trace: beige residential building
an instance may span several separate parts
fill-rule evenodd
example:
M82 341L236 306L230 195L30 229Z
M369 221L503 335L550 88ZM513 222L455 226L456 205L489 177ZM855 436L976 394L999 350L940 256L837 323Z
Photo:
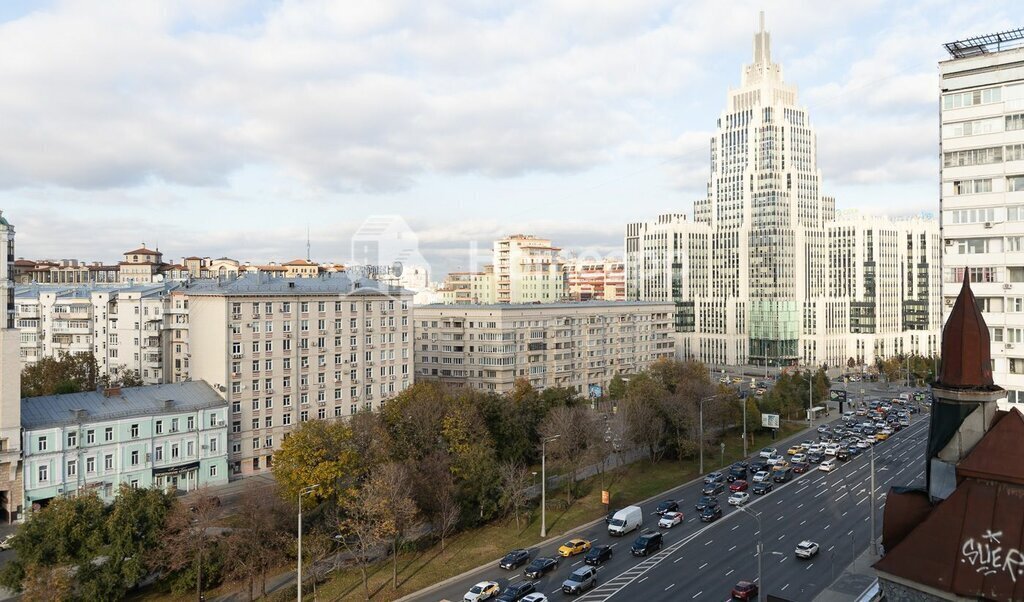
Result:
M564 279L562 273L562 262L559 256L559 248L552 246L550 239L543 239L528 235L516 234L494 242L494 265L495 299L497 303L550 303L562 300L565 295Z
M625 263L620 259L613 258L597 259L572 258L566 261L563 266L567 299L573 301L603 300L610 301L622 301L626 300L625 289Z
M119 265L119 281L129 283L149 283L154 282L164 266L163 255L159 250L147 249L144 243L140 248L125 252L123 261Z
M582 303L466 305L429 305L415 307L416 342L415 346L417 378L434 378L456 387L463 386L498 392L509 392L517 379L525 378L536 388L570 387L582 394L600 397L615 374L629 375L644 370L657 360L674 357L673 321L674 307L672 303L595 301Z
M229 467L235 476L264 472L272 467L273 453L293 426L310 419L340 419L365 410L378 410L385 401L413 383L411 292L365 279L354 281L343 275L289 279L250 275L227 281L196 281L183 288L180 308L178 295L172 296L173 316L187 310L188 327L179 329L187 340L188 368L191 378L208 382L229 401Z
M20 381L21 367L18 357L19 333L15 328L15 307L13 283L14 243L15 230L0 213L0 249L4 254L0 259L0 307L4 312L0 327L0 520L8 522L21 517L23 495L21 444Z

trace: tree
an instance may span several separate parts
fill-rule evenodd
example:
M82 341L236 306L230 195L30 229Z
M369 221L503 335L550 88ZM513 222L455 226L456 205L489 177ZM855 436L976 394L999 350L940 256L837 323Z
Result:
M219 537L210 530L215 525L218 504L212 496L203 495L188 505L175 500L167 516L159 545L155 547L157 566L172 576L172 589L178 593L194 587L199 599L203 591L220 583L223 569L223 557L218 548Z
M458 524L461 514L456 483L451 471L451 460L447 452L437 451L426 457L416 465L411 477L415 483L413 490L418 507L426 514L439 537L442 551L445 549L446 538Z
M393 588L397 589L398 552L401 541L407 529L417 514L417 507L409 495L410 481L407 469L401 464L392 462L381 466L373 473L364 488L368 494L379 500L380 504L377 514L378 524L376 528L381 535L391 539L393 559Z
M441 439L451 459L451 471L458 485L460 502L463 510L463 518L468 519L475 514L478 521L488 520L497 513L499 499L497 469L497 459L493 443L478 408L467 398L456 398L450 403L442 420Z
M22 370L21 383L21 397L32 397L95 390L97 385L98 365L94 355L90 353L71 354L62 350L57 357L43 357L34 364L27 366Z
M126 364L120 364L109 369L107 374L101 375L98 379L98 384L105 387L113 386L132 387L142 386L146 383L144 383L138 370L128 368Z
M122 484L105 520L105 538L107 543L104 552L106 560L96 568L105 577L95 582L101 589L80 592L88 599L104 599L121 598L127 589L143 580L152 570L156 563L150 552L159 546L166 519L172 507L172 498L157 488L134 488L126 484Z
M508 512L512 512L515 518L517 531L520 527L520 510L525 506L528 499L527 489L531 483L531 473L526 466L513 460L509 460L501 463L498 468L501 492L501 506Z
M652 463L656 462L664 452L664 442L667 430L667 423L659 407L668 394L663 387L645 374L640 374L629 381L622 411L627 437L635 446L645 448Z
M609 397L614 400L620 400L624 397L626 390L626 383L620 374L616 373L613 377L609 385L608 392Z
M266 597L266 578L269 570L283 561L294 540L290 528L295 516L279 495L265 495L265 488L250 484L243 492L239 500L238 515L245 518L244 525L234 528L225 541L227 566L231 578L245 582L249 601L253 601L253 590L258 578L262 595Z
M313 593L313 600L317 601L317 590L318 584L325 580L330 572L337 564L337 555L334 562L328 562L328 558L335 550L336 544L332 533L322 526L303 535L303 553L304 585L307 580L312 583Z
M360 475L360 454L353 444L351 426L345 421L312 420L304 422L283 441L280 449L274 456L273 472L281 487L282 495L287 499L298 499L300 490L313 485L321 485L309 495L316 500L327 500L353 493L354 482Z
M385 518L384 502L375 496L369 488L363 487L354 498L343 500L343 506L337 508L338 540L349 553L360 570L361 579L366 600L370 600L368 585L367 568L374 559L378 549L390 536Z
M558 463L567 472L566 491L567 503L571 504L577 487L576 476L586 460L591 447L601 435L591 411L581 406L562 406L555 408L550 412L541 426L540 433L544 439L552 439L546 446L547 452L554 462Z

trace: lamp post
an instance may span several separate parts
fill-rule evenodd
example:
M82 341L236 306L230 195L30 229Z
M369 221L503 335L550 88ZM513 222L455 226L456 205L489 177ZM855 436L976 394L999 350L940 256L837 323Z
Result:
M872 442L870 454L870 525L869 544L872 557L877 557L877 551L875 531L876 517L875 519L876 507L875 460L875 456L874 452L875 444Z
M706 402L721 396L723 394L715 394L701 399L699 402L699 419L700 441L700 462L699 460L700 468L700 473L704 475L704 444L703 415L703 404Z
M298 496L298 547L297 570L297 601L301 602L302 598L302 532L302 500L303 496L311 493L320 487L320 484L315 484L301 489Z
M749 510L744 506L737 506L737 509L754 518L757 525L757 532L756 553L758 564L758 598L759 602L764 602L765 588L763 581L762 562L763 548L761 522L759 514Z
M546 443L557 439L562 435L556 435L542 439L542 468L541 472L542 514L542 521L540 534L542 538L546 538L547 531L546 530Z
M747 399L741 396L740 401L743 411L743 457L746 458L748 454L748 450L747 448L748 444L747 437Z
M813 411L813 376L812 369L809 368L808 373L809 400L808 405L808 413L807 417L808 421L808 425L809 429L812 425Z

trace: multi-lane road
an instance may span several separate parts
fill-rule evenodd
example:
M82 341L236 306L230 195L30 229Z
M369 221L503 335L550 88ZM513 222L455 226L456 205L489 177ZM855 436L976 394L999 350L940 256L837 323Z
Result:
M766 592L795 600L808 600L821 591L869 544L870 449L831 472L812 470L762 496L753 496L746 510L758 515L763 531L762 586ZM646 528L658 528L654 508L661 499L677 499L686 515L685 522L665 532L665 548L648 558L633 558L628 551L637 532L618 539L609 536L603 522L566 535L566 539L579 536L600 544L613 544L614 556L599 568L598 587L577 599L588 601L625 600L681 600L728 599L732 586L740 580L758 580L756 545L758 534L757 519L725 504L727 493L720 496L724 517L712 523L701 523L694 508L703 484L694 482L679 487L643 506ZM881 532L881 510L886 492L891 485L922 484L928 414L915 414L911 425L875 447L876 487L876 533ZM496 564L467 574L442 587L410 597L415 600L460 600L473 584L482 580L494 580L502 586L525 579L521 570L503 571ZM554 600L563 598L559 586L574 568L582 565L582 557L563 559L556 571L536 581L537 590ZM799 560L794 555L795 545L805 538L821 544L821 552L811 560ZM531 557L555 556L559 541L531 549ZM808 436L802 435L778 443L781 450Z

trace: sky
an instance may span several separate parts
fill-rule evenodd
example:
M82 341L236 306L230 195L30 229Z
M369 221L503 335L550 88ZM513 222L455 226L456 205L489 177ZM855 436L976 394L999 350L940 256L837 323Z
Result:
M710 135L744 64L750 62L758 11L765 10L773 55L815 126L824 193L836 197L838 208L898 216L938 212L938 62L948 58L941 43L1023 26L1015 2L910 1L889 2L596 0L296 2L230 0L5 2L0 4L0 211L17 228L16 256L112 262L144 242L174 261L190 254L262 262L305 257L308 236L313 260L349 262L366 219L389 220L413 242L437 281L449 270L476 268L495 238L524 232L550 238L569 253L621 256L625 224L669 212L688 212L706 190Z

